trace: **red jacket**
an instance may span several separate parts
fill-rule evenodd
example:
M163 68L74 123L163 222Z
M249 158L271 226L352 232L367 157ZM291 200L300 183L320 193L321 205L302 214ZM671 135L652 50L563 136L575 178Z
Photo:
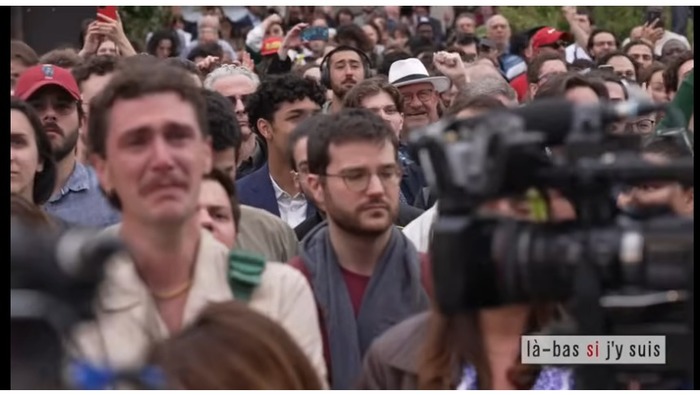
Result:
M528 86L529 86L526 73L522 73L516 77L511 80L510 83L511 87L516 91L518 100L521 104L525 101L527 94L528 90Z

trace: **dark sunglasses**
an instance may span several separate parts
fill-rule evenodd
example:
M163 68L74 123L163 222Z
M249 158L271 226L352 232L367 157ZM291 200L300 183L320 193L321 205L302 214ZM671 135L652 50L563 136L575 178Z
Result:
M565 48L567 45L566 41L560 40L556 41L556 42L544 45L539 46L542 47L544 47L556 49Z

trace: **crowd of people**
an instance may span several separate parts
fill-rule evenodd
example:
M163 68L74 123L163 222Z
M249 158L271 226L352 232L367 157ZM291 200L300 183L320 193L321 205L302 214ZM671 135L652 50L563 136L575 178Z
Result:
M557 317L557 306L518 305L448 316L435 307L430 257L431 230L437 216L439 199L427 185L426 172L407 146L410 132L448 117L464 119L545 99L567 100L581 105L637 99L670 104L679 116L660 112L610 124L610 133L646 135L639 153L655 164L692 156L694 54L687 38L666 29L663 18L643 21L625 37L617 37L584 8L561 7L569 31L554 29L555 20L514 33L507 18L488 6L440 20L430 15L430 7L363 7L359 14L342 7L287 7L285 15L262 7L247 7L245 22L231 21L221 7L203 7L187 14L176 6L166 28L148 35L145 53L139 53L120 21L101 16L85 23L79 48L58 48L40 56L22 41L11 42L11 213L40 229L92 228L121 238L130 251L110 259L95 307L95 320L77 326L69 338L71 356L97 366L129 371L156 365L165 373L164 388L194 389L573 389L574 377L566 368L526 366L519 363L520 336L541 329ZM623 188L616 197L619 209L632 215L649 206L664 205L677 215L693 217L694 187L678 182L657 182ZM494 215L528 220L533 212L524 196L489 200L482 209ZM568 198L552 189L547 197L549 221L575 219L576 210ZM326 32L307 41L305 31ZM484 24L485 37L475 33Z

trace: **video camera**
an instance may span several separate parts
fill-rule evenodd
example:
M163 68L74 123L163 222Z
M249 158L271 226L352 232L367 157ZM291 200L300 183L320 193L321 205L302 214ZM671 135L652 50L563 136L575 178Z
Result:
M72 386L65 378L66 353L63 344L77 323L93 320L93 303L104 274L105 264L112 255L123 250L121 243L116 238L95 233L92 229L72 229L65 231L39 230L24 223L16 218L11 218L11 288L10 293L11 371L11 389L66 389Z
M692 386L693 364L693 220L667 214L634 221L617 209L614 192L622 185L633 185L648 181L678 181L685 185L693 185L693 159L672 161L664 165L653 164L640 157L640 137L612 135L605 132L607 124L659 110L656 104L644 101L580 105L553 99L510 110L499 110L466 120L444 120L411 134L411 145L438 200L438 218L434 225L430 251L438 307L445 315L511 304L544 302L565 304L573 322L560 322L546 329L551 335L667 335L667 364L662 366L636 365L621 366L589 365L576 368L576 386L581 389L618 389L633 379L648 387L665 386L669 378L679 378ZM534 191L545 197L548 190L555 190L572 202L577 219L558 223L547 221L538 223L481 215L480 208L484 203L497 198L523 196Z

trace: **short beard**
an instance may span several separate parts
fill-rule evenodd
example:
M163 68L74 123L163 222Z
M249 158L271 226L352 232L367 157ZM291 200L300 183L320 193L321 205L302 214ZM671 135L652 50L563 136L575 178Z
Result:
M54 158L57 163L62 161L64 159L70 154L74 154L77 143L80 136L77 128L76 130L70 133L67 133L64 141L62 145L54 148L54 153L53 151Z
M331 84L331 89L335 97L336 97L341 100L345 98L344 97L351 88L347 89L341 86L337 86L333 84Z

